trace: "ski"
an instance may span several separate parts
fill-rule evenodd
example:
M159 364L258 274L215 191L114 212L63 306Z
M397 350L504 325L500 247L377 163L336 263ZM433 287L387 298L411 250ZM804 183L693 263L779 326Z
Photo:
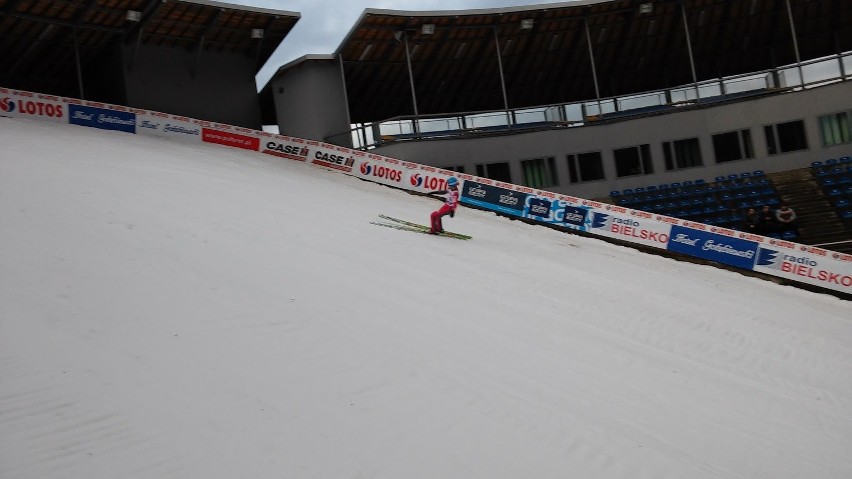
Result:
M425 234L431 234L428 227L414 223L408 224L402 221L394 223L371 222L371 224L406 231L408 231ZM439 236L443 236L463 240L468 240L473 238L471 236L445 231L435 235Z
M383 219L389 220L397 223L411 227L426 230L427 232L431 229L426 226L392 217L386 215L380 214L379 217ZM451 232L446 231L439 233L445 236L454 237L460 239L472 239L472 236Z
M380 214L379 216L380 218L388 220L415 228L419 228L429 230L429 226L422 225L407 221L392 217L386 215Z

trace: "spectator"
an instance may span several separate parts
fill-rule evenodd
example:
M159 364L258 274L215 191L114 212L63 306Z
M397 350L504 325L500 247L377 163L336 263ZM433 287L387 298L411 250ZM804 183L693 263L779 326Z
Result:
M762 235L767 235L777 232L777 217L767 204L761 208L759 215L758 233Z
M792 231L798 238L799 234L799 229L796 220L797 216L794 210L785 203L781 203L780 207L775 214L779 227L779 232L783 233L787 231Z
M755 234L760 234L760 217L757 212L754 208L749 208L746 214L744 219L744 223L745 231Z

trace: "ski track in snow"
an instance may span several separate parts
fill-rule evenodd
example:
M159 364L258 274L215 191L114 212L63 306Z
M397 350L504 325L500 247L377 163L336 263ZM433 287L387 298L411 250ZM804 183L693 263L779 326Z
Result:
M852 306L846 301L709 267L677 261L464 208L444 226L474 238L460 241L369 225L380 213L424 224L438 202L303 164L220 147L191 145L75 127L0 118L0 379L0 478L221 478L244 477L352 478L852 478Z

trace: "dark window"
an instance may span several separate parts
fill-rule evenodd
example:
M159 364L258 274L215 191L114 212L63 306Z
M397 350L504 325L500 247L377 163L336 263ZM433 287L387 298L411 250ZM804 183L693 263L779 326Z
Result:
M691 138L689 139L679 140L663 143L664 157L667 170L675 170L700 166L703 164L698 140L697 138Z
M653 173L653 169L650 152L650 147L647 143L639 146L614 150L614 154L617 176L620 177L647 174Z
M511 183L511 176L509 167L509 163L505 162L500 163L482 164L476 164L477 176L483 177L507 183Z
M721 163L739 160L749 158L753 158L753 149L751 139L750 130L746 129L732 132L716 134L712 138L716 163Z
M589 181L600 180L605 178L602 162L602 156L600 152L590 152L588 153L576 154L568 155L568 162L570 179L571 183L575 183Z
M804 150L808 149L807 141L804 128L804 122L801 120L791 122L781 123L774 125L769 125L764 127L766 137L768 154L773 155L793 151Z

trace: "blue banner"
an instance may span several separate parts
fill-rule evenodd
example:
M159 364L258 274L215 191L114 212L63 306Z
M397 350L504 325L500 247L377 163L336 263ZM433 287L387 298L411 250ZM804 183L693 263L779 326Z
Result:
M463 187L461 198L462 203L478 206L489 210L496 211L516 216L523 216L527 198L527 193L521 193L506 189L469 181L465 181Z
M735 238L704 231L687 228L673 224L667 250L686 254L696 257L730 265L749 270L753 269L758 248L758 244L752 241Z
M551 211L551 201L542 198L534 197L530 197L526 214L535 219L549 219Z
M587 230L586 220L589 210L585 208L570 206L565 205L562 216L562 221L566 226L585 231Z
M134 113L122 112L100 108L69 104L69 122L72 124L102 129L121 131L132 133L136 133L136 116Z

